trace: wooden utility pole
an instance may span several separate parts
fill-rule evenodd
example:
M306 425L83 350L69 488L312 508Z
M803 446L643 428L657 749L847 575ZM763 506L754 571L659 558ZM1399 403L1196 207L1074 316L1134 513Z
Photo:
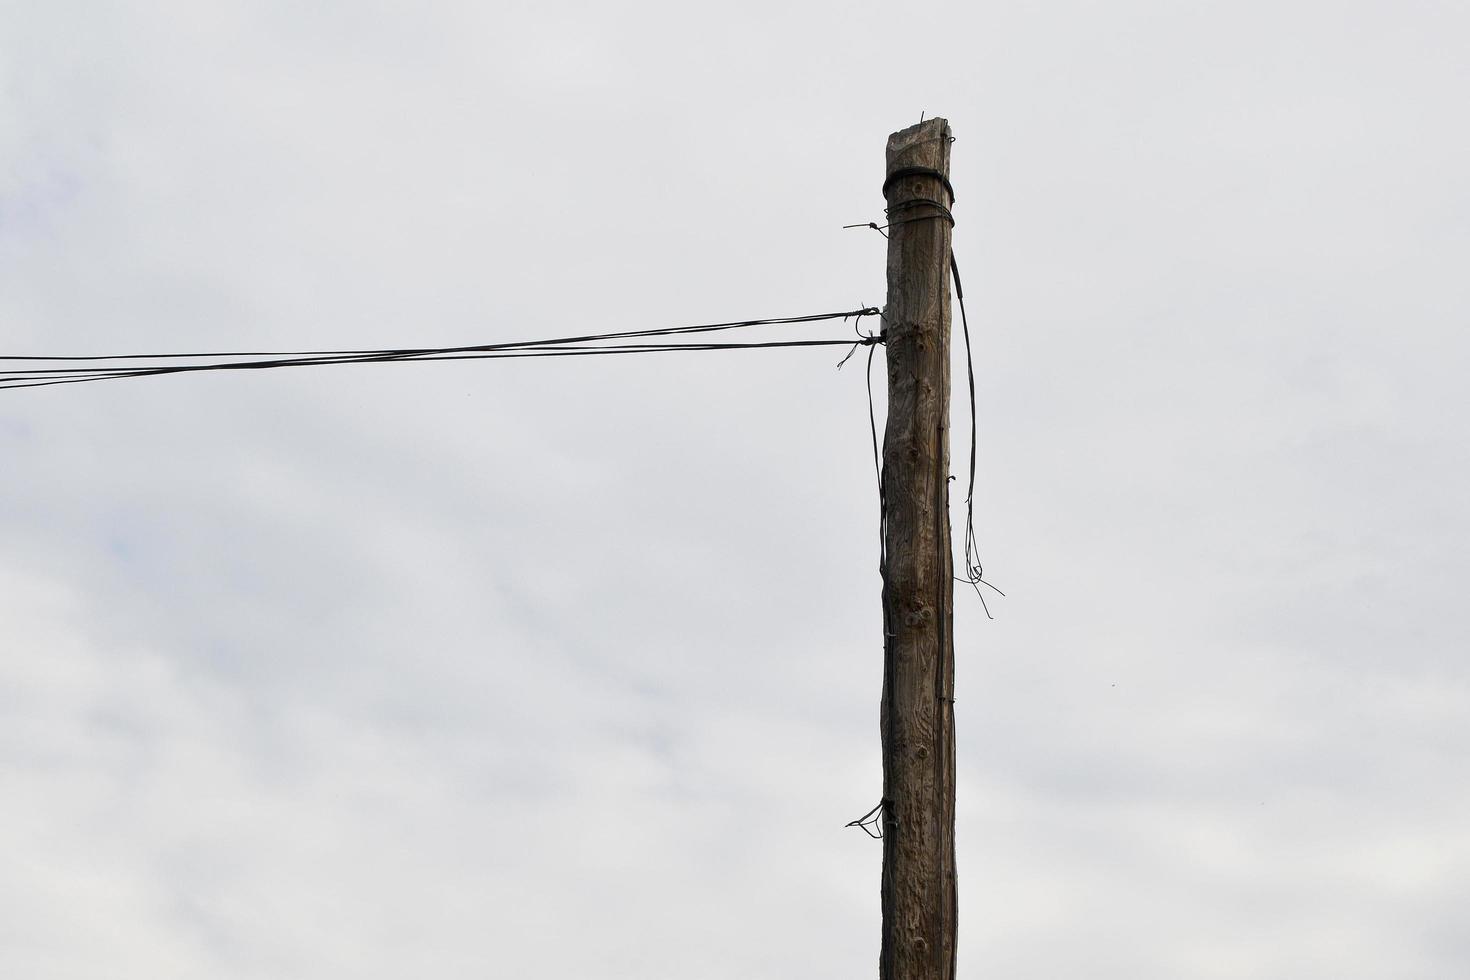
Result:
M884 192L888 204L887 303L884 314L888 379L888 415L883 446L885 658L881 721L884 773L881 980L953 980L955 973L957 904L954 839L953 578L948 511L949 462L951 186L948 177L952 137L946 119L934 118L891 135L887 141Z

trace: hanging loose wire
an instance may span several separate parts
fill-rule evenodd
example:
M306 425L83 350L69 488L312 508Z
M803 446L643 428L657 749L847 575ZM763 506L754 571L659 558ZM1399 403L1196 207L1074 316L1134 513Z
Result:
M970 585L975 591L988 618L993 618L981 587L989 589L1003 597L1005 593L984 578L984 570L975 531L974 504L977 462L977 406L972 345L959 269L952 248L950 254L950 268L960 312L965 348L968 393L970 413L970 443L967 491L965 501L965 524L962 547L964 576L955 576L956 581ZM888 238L887 229L902 223L931 220L945 220L952 226L956 223L952 212L939 202L928 199L911 201L898 208L884 209L890 220L882 227L875 222L847 224L844 229L869 228ZM870 350L868 387L870 423L873 435L875 462L878 472L880 507L886 518L886 502L882 469L877 443L876 423L873 416L871 376L872 349ZM930 208L934 213L894 219L893 211L921 205ZM880 543L880 569L886 569L886 557Z
M0 388L24 388L197 372L254 370L348 364L653 353L672 351L706 351L841 346L852 344L850 340L782 340L755 342L717 343L708 341L654 342L657 338L677 337L761 326L802 324L877 315L877 309L865 307L856 310L780 318L736 321L502 343L453 347L277 352L265 351L237 352L87 355L0 355L2 362L24 362L24 367L0 369ZM878 338L859 335L858 345L879 343ZM175 363L181 361L201 361L205 363Z
M984 580L984 570L974 529L974 504L977 456L977 413L973 358L970 332L964 304L963 290L957 263L951 249L950 264L961 317L965 347L970 416L970 450L963 551L964 576L955 579L968 583L974 589L988 618L993 619L980 586L984 586L1004 597L1002 590Z

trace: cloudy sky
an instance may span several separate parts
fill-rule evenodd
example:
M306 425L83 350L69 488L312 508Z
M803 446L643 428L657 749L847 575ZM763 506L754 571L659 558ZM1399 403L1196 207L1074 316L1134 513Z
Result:
M0 3L0 354L452 345L881 305L883 240L840 226L879 217L885 136L929 113L952 121L958 257L978 341L981 545L990 577L1009 593L988 622L973 599L957 596L961 976L1114 980L1447 980L1470 975L1470 643L1466 420L1470 239L1470 12L1459 2L1111 2L893 4L26 2ZM29 978L852 978L876 973L880 845L842 826L877 802L881 644L875 496L862 369L825 349L210 375L0 393L0 974Z

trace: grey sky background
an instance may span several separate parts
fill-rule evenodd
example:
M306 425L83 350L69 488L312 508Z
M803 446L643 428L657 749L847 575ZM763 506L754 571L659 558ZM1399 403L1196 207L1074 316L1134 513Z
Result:
M5 354L448 345L881 305L883 241L839 226L880 216L883 140L927 111L955 130L956 246L978 347L981 547L990 577L1009 593L991 622L958 595L962 976L1005 978L1447 980L1470 974L1470 740L1465 493L1470 10L1457 3L741 4L4 3L0 8L0 346ZM877 801L881 647L874 490L861 365L827 350L280 371L0 393L0 973L27 978L847 978L876 972L880 846L842 825Z

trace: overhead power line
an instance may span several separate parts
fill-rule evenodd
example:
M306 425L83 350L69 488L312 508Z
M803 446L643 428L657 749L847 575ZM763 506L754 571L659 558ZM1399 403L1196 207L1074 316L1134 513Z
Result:
M746 342L677 341L657 343L656 338L679 337L762 326L804 324L838 319L859 321L880 311L866 307L854 310L800 316L735 321L501 343L435 348L407 348L364 350L273 351L84 355L0 355L0 362L25 362L23 367L0 369L0 389L37 387L198 372L253 370L350 364L655 353L674 351L712 351L861 345L879 343L881 337L860 335L857 339L798 339Z

